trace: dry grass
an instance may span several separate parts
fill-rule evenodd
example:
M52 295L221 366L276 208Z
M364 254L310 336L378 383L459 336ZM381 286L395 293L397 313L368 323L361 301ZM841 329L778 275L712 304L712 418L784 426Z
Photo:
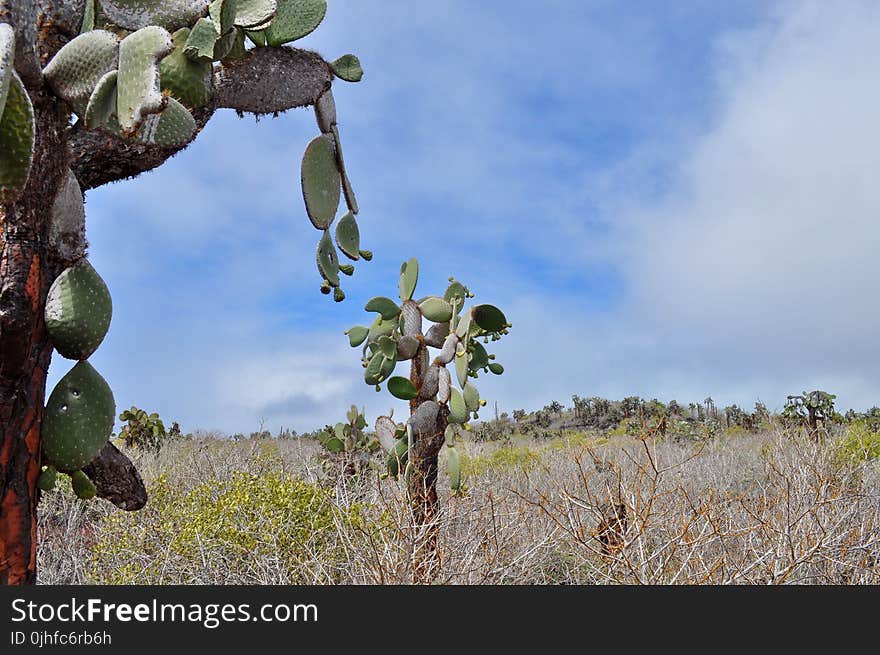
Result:
M839 437L817 444L800 436L775 432L685 443L616 437L609 441L580 437L569 443L469 444L466 448L474 474L466 481L470 491L462 497L452 496L441 477L441 584L880 584L880 478L876 460L841 456ZM331 525L294 533L297 546L261 533L261 517L248 510L249 549L244 553L237 537L200 542L189 558L159 528L167 517L157 508L126 516L103 502L84 504L65 493L48 494L41 503L39 567L41 582L73 584L101 581L225 584L333 583L378 584L410 583L413 575L413 550L419 536L411 523L402 484L374 476L356 483L324 481L315 445L308 441L204 442L172 443L157 457L140 454L138 463L149 485L159 480L179 497L209 480L230 480L236 472L290 477L326 487L326 508L332 517Z

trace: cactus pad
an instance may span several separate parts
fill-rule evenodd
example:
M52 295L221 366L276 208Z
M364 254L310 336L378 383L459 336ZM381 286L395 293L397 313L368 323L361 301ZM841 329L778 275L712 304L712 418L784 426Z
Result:
M472 320L483 330L490 333L500 332L508 325L507 320L503 313L496 307L484 304L474 307L471 311Z
M390 417L384 416L379 416L375 423L375 434L383 449L389 452L394 448L396 439L395 435L397 430L397 424Z
M455 307L456 315L460 312L464 304L468 294L467 290L460 282L452 281L444 294L444 299Z
M402 301L406 301L411 300L418 281L419 269L418 261L413 258L402 264L399 279L399 294Z
M75 175L69 169L66 178L54 199L49 230L49 243L61 260L68 262L76 261L84 255L85 249L85 216L82 190Z
M277 8L277 4L276 0L237 0L236 5L236 11L234 21L234 25L244 28L257 28L267 23L273 19L276 13Z
M331 63L331 67L335 75L341 79L348 82L358 82L362 80L363 76L363 70L359 60L354 54L346 54Z
M384 321L390 321L395 319L399 316L401 309L394 301L386 297L374 297L367 302L364 309L369 312L378 312Z
M173 98L168 98L166 107L160 114L147 116L137 133L137 140L142 143L164 147L177 147L188 143L192 138L196 128L195 120L192 115L183 105Z
M218 33L224 35L233 29L238 5L241 0L213 0L209 5L209 13L210 17L218 27L219 31Z
M52 466L47 466L41 473L37 481L37 485L42 491L47 492L51 491L55 488L57 480L57 470Z
M279 46L300 39L315 30L321 23L326 13L327 7L327 0L278 0L274 19L265 31L268 45L273 46Z
M323 134L331 133L333 127L337 122L337 112L334 97L331 89L327 89L317 100L314 107L317 123L320 130Z
M468 419L468 411L462 394L455 387L450 387L449 392L449 412L448 419L449 423L460 424L466 423Z
M219 28L215 22L207 18L201 18L195 25L188 36L187 41L184 47L184 55L194 61L211 62L214 58L215 47L220 37L220 33Z
M462 392L464 401L466 406L469 411L474 412L478 411L480 407L480 397L476 385L469 381L463 386L463 390Z
M93 129L110 124L111 118L117 115L117 94L118 70L111 70L100 79L95 87L87 105L84 116L86 128Z
M15 36L14 29L8 24L4 23L0 23L0 116L2 116L6 98L10 85L14 68L15 40Z
M401 376L395 376L388 379L388 390L393 396L399 399L408 401L418 397L419 393L418 390L409 379Z
M118 65L120 50L119 38L113 33L103 30L94 30L79 35L60 49L45 68L43 74L55 94L69 103L75 110L79 111L84 108L99 80Z
M169 30L174 30L183 26L190 25L200 16L204 16L208 8L208 0L100 0L101 7L106 15L113 23L130 31L135 31L148 26L160 26Z
M348 176L341 144L338 126L334 124L331 129L335 145L335 151L338 169L340 173L342 185L342 190L348 207L351 212L356 215L359 213L359 209L354 191Z
M93 482L81 470L77 470L71 473L71 485L75 495L82 500L90 500L96 496L97 490Z
M174 50L172 39L167 30L156 26L147 26L129 35L120 43L117 103L119 125L125 134L131 134L138 128L147 115L159 113L164 109L167 100L161 92L159 66L160 60Z
M301 178L303 195L310 220L317 229L327 230L334 219L338 208L340 196L340 175L337 168L332 137L328 135L321 135L312 140L307 147L302 160Z
M358 260L360 248L360 236L357 221L354 215L350 211L338 221L336 229L336 242L339 248L345 256L352 260Z
M203 106L208 103L212 92L212 65L210 61L200 60L194 60L184 54L184 50L191 31L187 28L182 28L173 34L174 51L162 60L160 64L160 70L161 88L179 101L185 106L191 109Z
M103 280L87 260L83 259L61 273L51 286L47 298L45 312L45 323L52 344L61 355L69 359L83 360L89 357L99 346L108 331L112 315L112 303L109 291Z
M42 426L42 448L48 461L62 471L75 471L90 463L99 453L112 433L115 416L115 404L110 386L87 361L80 361L58 382L46 405Z
M450 480L450 486L453 491L458 491L461 487L461 465L459 456L457 450L453 447L448 447L447 460L446 464L447 468L447 473Z
M316 260L319 271L322 276L332 287L339 287L339 265L338 256L332 242L330 235L329 230L325 230L317 248Z
M362 326L356 326L345 332L349 337L351 347L358 347L366 340L369 333L369 328Z
M386 464L390 475L396 478L400 471L400 467L406 465L408 458L408 441L405 437L396 441L392 449L390 450L386 459Z
M35 133L33 107L24 86L16 73L12 71L2 116L0 116L0 203L12 203L23 189L28 179L34 152Z
M436 323L448 322L452 317L453 313L451 305L442 298L432 296L425 299L419 304L419 308L425 318Z

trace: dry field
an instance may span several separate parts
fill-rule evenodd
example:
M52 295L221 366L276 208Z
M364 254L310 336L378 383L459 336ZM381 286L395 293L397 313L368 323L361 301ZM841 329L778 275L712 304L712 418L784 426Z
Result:
M441 473L442 522L441 527L442 569L438 584L880 584L880 468L869 450L877 445L843 433L817 444L803 436L772 430L763 433L723 436L704 442L655 441L624 437L599 438L577 433L542 441L516 439L506 444L481 442L466 445L467 493L454 497ZM254 440L237 442L207 439L169 443L159 455L133 453L152 495L147 509L127 515L100 501L85 504L63 490L44 495L40 503L40 583L232 584L404 584L412 581L413 545L419 539L410 522L402 483L373 475L344 480L328 478L320 463L318 446L311 440Z

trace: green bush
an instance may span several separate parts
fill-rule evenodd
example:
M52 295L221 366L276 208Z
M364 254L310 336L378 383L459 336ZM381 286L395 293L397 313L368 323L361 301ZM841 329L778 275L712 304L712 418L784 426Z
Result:
M872 429L872 425L863 420L858 420L847 427L843 436L838 443L837 455L839 460L846 462L861 462L880 458L880 430Z
M539 451L527 446L507 445L495 449L491 453L470 458L462 457L462 474L467 477L480 475L490 472L502 472L516 470L529 471L541 462L541 455Z
M362 506L335 507L329 492L294 477L276 472L260 475L236 471L229 479L211 479L188 491L174 489L163 474L151 486L149 504L138 514L113 513L102 522L93 548L92 579L97 584L197 584L206 579L217 579L217 569L228 571L230 581L254 582L248 576L258 562L270 561L294 583L311 581L318 568L324 578L333 576L334 563L342 561L342 546L338 541L337 520L365 528L367 523Z

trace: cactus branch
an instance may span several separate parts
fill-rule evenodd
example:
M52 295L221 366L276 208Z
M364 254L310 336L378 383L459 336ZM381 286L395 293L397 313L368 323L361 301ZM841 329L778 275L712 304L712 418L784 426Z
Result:
M262 114L279 112L295 108L313 105L332 83L332 70L320 56L312 52L286 47L282 48L258 48L250 51L247 57L217 69L214 75L214 95L210 104L192 111L197 125L191 141L178 147L165 147L133 142L102 130L88 130L74 125L69 138L72 152L72 167L84 191L112 182L133 177L157 167L189 145L210 120L217 109L228 108L243 112Z

